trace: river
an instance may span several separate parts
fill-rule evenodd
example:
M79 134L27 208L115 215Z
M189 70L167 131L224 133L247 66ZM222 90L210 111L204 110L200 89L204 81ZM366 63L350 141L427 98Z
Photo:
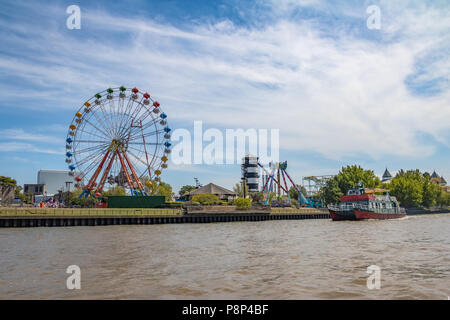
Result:
M398 220L333 222L329 220L288 220L253 222L78 227L30 228L0 229L0 299L390 299L447 299L450 294L450 213L424 216L410 216ZM66 286L66 268L71 265L78 265L81 271L81 290L68 290ZM367 268L370 264L380 267L380 289L367 289Z

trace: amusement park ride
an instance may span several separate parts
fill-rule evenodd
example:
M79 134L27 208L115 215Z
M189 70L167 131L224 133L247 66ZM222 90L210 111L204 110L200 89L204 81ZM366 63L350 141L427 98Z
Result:
M160 103L152 98L149 93L140 91L136 88L126 88L122 86L118 88L111 88L96 94L84 103L74 116L66 140L66 162L70 170L69 175L75 176L76 186L84 189L79 197L87 197L92 194L99 197L104 189L106 183L127 188L133 196L146 196L145 186L150 188L153 180L158 182L163 169L167 168L168 155L171 151L170 134L171 130L167 124L167 115L161 110ZM145 184L141 182L147 177ZM82 185L84 181L88 181L86 185Z
M269 167L270 172L266 169L258 162L258 166L264 171L267 177L261 191L268 194L266 196L265 204L268 205L270 200L270 193L275 192L277 196L277 201L272 201L272 205L274 204L283 206L283 203L280 203L281 196L283 190L288 198L287 205L291 206L291 199L289 193L288 183L286 182L286 178L288 179L299 195L297 200L300 205L308 207L321 207L322 203L309 197L309 199L305 197L302 191L294 182L287 172L287 161L282 162L270 162Z

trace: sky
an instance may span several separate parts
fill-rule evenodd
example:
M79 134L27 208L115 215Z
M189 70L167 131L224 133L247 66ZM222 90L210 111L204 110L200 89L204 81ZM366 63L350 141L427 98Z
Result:
M65 139L74 114L89 97L109 87L125 86L143 88L159 100L172 129L183 128L192 132L194 121L203 121L203 128L232 129L279 129L280 160L288 160L288 171L298 184L304 176L336 174L342 166L357 164L381 176L386 167L393 173L401 169L435 170L450 182L450 3L446 1L327 1L305 0L242 1L234 0L212 1L79 1L15 1L0 2L0 175L14 177L20 184L35 183L39 169L65 169ZM194 184L194 176L203 184L211 182L230 188L240 180L240 165L175 165L170 162L162 177L177 192L182 185ZM81 12L81 28L69 30L66 25L69 5L79 5ZM375 4L380 10L380 29L369 29L367 7Z

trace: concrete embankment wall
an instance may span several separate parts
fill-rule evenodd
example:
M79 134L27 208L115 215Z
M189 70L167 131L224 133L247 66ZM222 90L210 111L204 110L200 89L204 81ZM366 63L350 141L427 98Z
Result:
M450 208L432 208L428 209L422 208L406 208L405 210L407 215L418 215L435 214L446 213L450 213Z
M182 209L49 209L31 208L11 210L3 210L0 207L0 227L33 227L76 226L122 225L139 224L159 224L182 223L204 223L225 222L248 221L284 220L323 219L330 219L328 212L313 209L296 211L292 210L260 213L260 211L247 211L220 213L221 212L207 213L183 214Z

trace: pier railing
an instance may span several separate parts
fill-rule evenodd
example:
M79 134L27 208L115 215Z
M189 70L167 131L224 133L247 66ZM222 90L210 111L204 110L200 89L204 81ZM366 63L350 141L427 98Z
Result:
M50 208L20 208L0 207L0 217L9 216L86 216L178 216L182 215L182 210L177 208L176 209L166 208L146 208L138 209L116 208L101 209L93 208Z

